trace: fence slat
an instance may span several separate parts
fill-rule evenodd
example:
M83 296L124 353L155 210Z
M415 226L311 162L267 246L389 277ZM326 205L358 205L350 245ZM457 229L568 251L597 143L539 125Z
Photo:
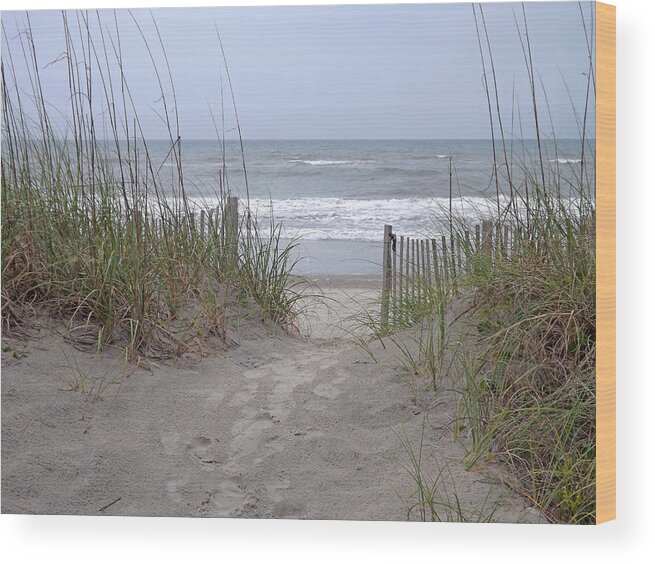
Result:
M425 262L424 266L425 270L427 285L428 283L428 288L432 288L432 262L430 259L430 240L426 238L425 243Z
M207 236L210 240L214 237L215 233L214 227L215 223L214 220L214 216L216 212L215 209L211 209L208 214L208 219Z
M443 278L447 288L449 282L450 276L449 269L450 271L449 262L449 254L445 234L442 238L442 256L444 277Z
M399 280L398 291L399 305L398 312L404 312L403 283L406 282L403 275L404 245L404 236L400 236L399 243L400 248L399 251ZM401 316L398 320L399 323L404 323L404 318L403 320Z
M410 275L410 240L408 237L406 240L405 265L405 303L403 307L404 312L408 313L406 306L410 300ZM410 322L409 316L404 319L404 322Z
M190 212L189 223L191 224L189 225L191 233L194 234L197 232L197 226L195 212Z
M412 238L412 298L412 302L414 303L417 297L416 279L416 240Z
M437 248L437 243L436 239L431 239L432 255L433 264L435 279L435 283L438 287L440 285L441 277L439 273L439 262Z
M419 277L421 286L421 302L423 299L427 293L426 280L427 276L425 273L425 239L421 239L420 244L421 253L421 257L418 264L420 273Z
M489 257L492 257L493 250L493 246L492 235L493 224L491 220L484 220L482 226L482 249L484 253L489 255Z
M389 301L392 279L391 267L392 269L391 256L391 247L392 225L384 225L384 231L383 254L383 283L382 294L381 317L381 323L383 328L388 326L389 318Z
M397 317L398 305L398 284L397 261L396 242L392 239L391 243L392 263L392 319L395 323Z

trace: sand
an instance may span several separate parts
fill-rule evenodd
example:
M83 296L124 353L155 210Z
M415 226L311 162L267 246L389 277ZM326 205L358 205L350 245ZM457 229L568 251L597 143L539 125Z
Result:
M495 522L536 522L542 515L504 484L502 469L489 465L475 472L464 469L465 444L452 435L457 396L448 385L434 392L399 368L389 347L373 344L376 362L352 341L353 324L341 323L365 301L377 297L379 284L374 278L321 279L325 294L332 299L301 322L303 337L273 330L254 320L243 324L236 334L237 345L225 351L217 350L204 357L191 356L142 368L126 363L118 352L105 352L99 357L73 348L55 331L45 329L40 336L29 340L3 337L2 377L2 513L377 520L405 520L416 501L416 485L408 469L407 445L417 453L423 436L421 470L433 480L443 468L447 484L435 488L442 500L453 503L455 491L467 518L492 514ZM71 384L83 382L84 390L70 391ZM455 518L448 509L440 510L441 518Z

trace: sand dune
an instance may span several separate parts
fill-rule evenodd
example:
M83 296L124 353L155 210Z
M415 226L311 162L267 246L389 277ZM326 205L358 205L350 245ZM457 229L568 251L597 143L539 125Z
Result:
M120 355L108 352L99 357L76 350L53 333L26 342L4 338L2 366L2 512L11 513L278 518L404 520L414 500L415 483L407 469L409 458L402 441L417 449L425 427L422 470L435 478L439 468L449 468L449 496L456 492L467 515L494 510L493 521L537 521L540 515L500 482L489 467L470 473L463 468L464 447L454 439L451 428L457 399L452 391L427 392L426 383L413 381L393 361L390 352L377 345L377 363L348 340L348 331L334 329L356 302L376 293L374 281L326 283L326 294L334 298L330 312L325 309L304 323L302 330L312 338L275 333L254 320L240 327L235 348L201 357L189 357L144 368L126 364ZM85 391L69 391L71 378L83 378Z

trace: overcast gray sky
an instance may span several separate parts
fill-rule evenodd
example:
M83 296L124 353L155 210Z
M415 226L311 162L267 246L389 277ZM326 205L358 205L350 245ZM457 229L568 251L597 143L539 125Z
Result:
M214 26L220 30L228 60L244 137L268 139L435 138L488 138L490 134L481 64L471 4L458 4L156 9L152 11L165 45L176 87L183 138L215 138L208 107L218 110L222 63ZM545 88L556 135L560 138L579 137L572 101L581 116L587 84L588 53L578 2L525 4L534 63ZM524 137L534 137L529 84L514 16L522 23L522 9L519 3L483 4L496 69L506 132L510 129L512 116L512 92L523 117ZM153 110L161 110L160 95L147 51L129 12L120 9L117 14L128 80L148 137L165 138L165 129ZM56 60L64 48L61 13L54 11L29 12L47 98L58 108L69 107L66 62L47 63ZM16 30L25 28L25 12L2 12L7 42L17 61L22 58ZM136 9L133 13L150 42L156 60L163 61L149 11ZM549 134L552 129L539 84L543 129ZM100 11L103 22L113 34L113 12ZM588 30L593 29L590 3L582 3ZM95 11L89 15L96 38L100 41ZM594 108L592 103L588 120L593 137ZM19 81L27 78L17 62ZM514 134L519 137L518 119L515 115ZM232 116L228 118L228 128L234 125Z

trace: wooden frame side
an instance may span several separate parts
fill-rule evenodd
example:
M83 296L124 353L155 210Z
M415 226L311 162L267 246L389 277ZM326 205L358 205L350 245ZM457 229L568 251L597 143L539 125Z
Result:
M597 300L596 426L597 430L596 445L597 482L596 487L596 522L601 523L616 518L616 191L616 10L614 6L596 2L596 137L597 153L596 176L596 202Z

